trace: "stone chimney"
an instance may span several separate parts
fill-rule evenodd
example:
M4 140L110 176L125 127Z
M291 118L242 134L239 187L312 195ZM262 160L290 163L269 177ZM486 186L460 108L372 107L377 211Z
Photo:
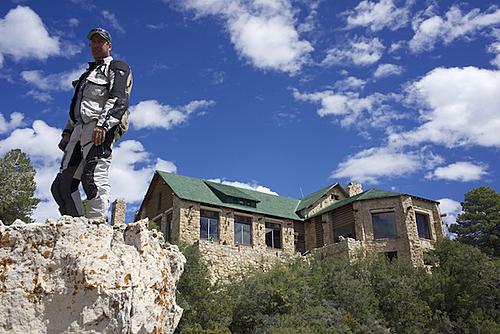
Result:
M120 225L125 224L126 210L126 205L124 199L119 198L115 200L112 204L111 221L111 225Z
M349 198L350 197L354 196L363 192L363 189L361 183L357 182L349 182L345 189L348 194Z

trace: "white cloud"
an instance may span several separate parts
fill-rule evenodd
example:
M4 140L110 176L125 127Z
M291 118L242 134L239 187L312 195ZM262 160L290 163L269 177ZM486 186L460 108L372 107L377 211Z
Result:
M257 183L253 182L248 183L237 181L229 181L223 178L224 179L218 178L213 178L215 179L211 179L207 180L210 181L228 185L237 187L245 189L253 190L273 195L277 195L279 194L273 191L268 187L259 185Z
M0 66L5 55L11 56L14 60L18 60L31 58L44 60L53 55L60 55L62 52L58 38L50 36L40 17L32 10L28 7L19 6L10 10L2 20L0 17Z
M490 27L500 24L500 9L496 9L495 7L491 7L488 13L481 13L480 9L473 9L464 15L458 7L452 6L445 15L444 17L432 14L431 13L429 18L427 13L423 16L417 15L412 24L415 34L409 43L410 50L415 53L432 50L437 42L443 41L446 45L461 37L470 37L481 30Z
M355 77L354 76L350 76L342 80L337 81L334 85L334 86L338 91L342 91L355 90L364 88L366 81Z
M48 93L35 90L31 90L27 92L26 95L29 96L35 100L41 102L49 102L53 100L53 97Z
M456 223L457 216L461 213L462 210L461 203L452 199L447 198L443 198L438 200L441 213L446 214L446 217L443 218L445 230L445 232L452 240L455 236L455 234L449 232L449 226Z
M492 53L496 56L495 57L490 63L495 66L500 70L500 41L499 41L492 43L488 48L488 52ZM500 40L500 35L499 38Z
M145 100L147 101L142 101L130 108L131 114L130 121L134 128L138 129L149 128L159 128L170 129L175 126L180 125L188 121L189 117L193 115L197 111L213 106L216 102L209 100L196 100L191 102L186 105L177 107L172 107L168 105L163 105L155 100Z
M402 115L394 112L385 102L391 100L399 98L395 95L385 95L377 93L364 97L360 97L359 93L351 92L347 92L337 93L331 90L309 93L302 93L294 88L293 95L296 100L318 103L322 106L316 111L320 117L333 116L340 121L341 127L346 127L354 125L358 127L384 127L394 120L402 117Z
M77 80L80 76L85 70L83 66L76 69L59 73L55 73L47 75L46 76L42 70L36 70L22 71L21 76L27 83L33 86L42 91L67 91L72 89L72 81Z
M120 143L113 150L113 158L110 169L111 198L123 198L126 202L131 203L137 202L142 200L146 192L148 186L156 169L174 173L178 170L174 163L157 158L156 160L151 159L151 154L146 151L144 147L140 142L133 140L128 140Z
M385 77L393 75L399 75L403 73L403 67L398 65L390 64L380 64L377 68L374 73L374 77L377 78Z
M465 182L474 181L480 180L482 176L487 175L487 169L485 166L462 161L451 164L447 166L437 168L432 172L427 175L427 178L434 179L457 181Z
M11 120L7 121L2 113L0 113L0 134L2 134L10 131L23 125L24 114L18 112L14 112L10 115L10 119Z
M391 134L389 138L390 145L416 145L420 143L427 142L445 145L447 147L454 147L466 145L476 145L488 147L500 147L500 115L498 107L500 102L500 71L481 69L474 67L467 67L463 68L437 68L409 86L409 100L421 109L421 118L422 124L417 128L407 132Z
M102 12L101 13L104 18L114 29L120 33L125 33L125 29L123 27L118 21L114 13L112 13L106 10L102 10Z
M404 26L408 23L409 8L408 4L398 9L392 0L380 0L379 2L375 2L364 0L357 5L353 11L349 11L345 14L348 14L347 21L348 25L347 28L364 27L368 27L375 32L387 28L394 31Z
M325 58L322 62L323 65L336 65L353 64L363 66L370 65L377 62L382 56L385 47L377 37L370 39L363 37L357 37L347 42L348 46L338 47L334 47L328 50Z
M389 48L388 53L391 54L399 50L405 46L406 45L406 41L397 41L399 42L392 43Z
M195 11L198 16L214 15L222 17L233 44L240 55L251 62L256 67L262 69L276 70L291 73L297 73L308 59L308 54L314 50L310 43L301 39L295 27L294 13L289 0L277 0L273 1L263 0L246 1L242 0L187 0L178 2L180 7L186 9Z
M59 168L62 153L57 147L62 130L48 125L43 121L37 120L33 122L32 127L16 129L6 138L0 141L0 157L13 148L19 148L28 154L37 173L35 177L36 185L36 195L41 201L34 211L33 216L38 222L43 222L48 218L57 218L59 214L55 203L50 192L50 188ZM130 204L136 203L142 199L155 170L159 169L169 172L176 172L177 168L174 163L158 158L154 160L139 141L128 140L119 143L113 150L113 158L110 170L110 179L112 198L123 198Z
M338 165L336 170L332 172L330 178L347 178L353 181L364 182L376 184L381 177L398 177L410 174L422 168L422 156L416 153L403 153L384 147L380 148L372 148L364 150L349 157Z

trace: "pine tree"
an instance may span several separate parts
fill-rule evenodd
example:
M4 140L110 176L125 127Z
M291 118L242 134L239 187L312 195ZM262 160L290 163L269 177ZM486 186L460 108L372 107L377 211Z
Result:
M12 224L16 219L20 219L26 222L32 222L30 215L40 200L34 197L36 187L34 179L36 173L27 154L18 149L13 149L5 154L4 158L0 158L0 220L5 224Z
M457 224L450 225L450 231L457 234L457 240L478 247L485 252L491 255L500 256L500 193L486 186L483 186L472 190L465 194L464 198L464 202L461 203L463 211L457 218Z

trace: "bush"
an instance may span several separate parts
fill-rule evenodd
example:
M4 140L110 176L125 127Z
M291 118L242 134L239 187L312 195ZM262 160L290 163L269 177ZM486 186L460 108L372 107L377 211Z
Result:
M223 286L210 286L206 271L195 248L189 246L182 249L188 260L179 287L179 304L186 309L177 333L204 333L208 334L237 333L241 334L252 333L286 334L305 333L500 333L499 286L500 260L489 257L475 248L455 241L445 240L437 245L436 250L429 254L429 259L434 259L435 265L431 275L422 268L414 268L408 259L403 258L390 262L384 257L369 257L352 264L346 259L314 259L309 262L299 260L288 265L276 265L270 272L250 272L242 281Z

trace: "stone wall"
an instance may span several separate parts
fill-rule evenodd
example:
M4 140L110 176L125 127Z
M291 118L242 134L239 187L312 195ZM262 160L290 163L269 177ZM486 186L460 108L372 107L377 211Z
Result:
M218 281L223 282L228 282L242 278L245 274L251 270L259 270L266 271L274 265L278 263L284 263L296 258L300 258L299 254L294 255L278 250L258 248L254 248L250 246L245 246L223 245L218 243L205 240L200 240L196 245L198 246L202 257L202 261L207 265L211 282L214 283Z
M300 215L304 217L311 216L330 205L338 201L346 198L344 194L341 190L339 186L336 186L331 189L319 200L310 207L304 209L300 211Z
M372 253L391 252L396 251L399 256L408 256L413 263L417 266L423 266L423 252L427 249L433 248L435 241L443 237L442 227L439 210L436 204L428 201L420 200L410 196L395 197L361 201L353 203L356 224L355 225L357 239L363 241L362 244L366 251ZM394 211L396 218L396 226L397 238L375 239L373 233L373 226L371 214L374 212L382 212L385 211ZM430 218L431 235L432 240L419 239L415 216L416 211L428 214Z
M173 206L173 191L164 181L158 174L155 174L143 202L143 205L140 210L139 217L142 219L146 218L152 219L164 212Z
M347 257L352 260L359 256L364 254L365 250L363 246L363 241L355 240L351 238L347 238L344 240L336 243L325 245L324 247L318 248L313 250L312 254L319 254L323 257Z
M175 242L180 240L192 244L200 240L200 209L217 212L219 216L219 239L212 242L223 245L236 246L234 238L234 219L235 215L239 215L251 217L252 225L252 246L242 245L242 247L250 247L256 250L265 250L268 248L265 241L265 223L270 222L280 224L282 228L282 248L279 250L289 254L295 253L293 221L285 219L270 218L263 215L237 211L231 208L217 207L210 207L204 206L199 203L182 200L174 196L174 204L172 234L178 236L172 240Z

